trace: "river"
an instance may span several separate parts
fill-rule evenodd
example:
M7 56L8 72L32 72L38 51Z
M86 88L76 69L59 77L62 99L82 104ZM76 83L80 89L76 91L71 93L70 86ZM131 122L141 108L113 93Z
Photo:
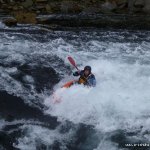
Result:
M90 28L72 28L60 30L51 30L43 26L19 25L16 27L10 28L0 23L0 150L18 149L23 150L122 150L140 148L145 150L150 148L148 144L150 144L150 91L150 31L138 30L102 29ZM90 65L97 81L97 86L94 88L86 88L80 85L75 85L68 89L59 89L63 84L68 81L76 78L72 76L72 72L76 70L68 63L67 56L72 56L76 61L79 68L83 69L85 65ZM53 104L53 98L52 94L54 90L57 95L61 97L61 102L57 104ZM141 147L139 144L143 144Z

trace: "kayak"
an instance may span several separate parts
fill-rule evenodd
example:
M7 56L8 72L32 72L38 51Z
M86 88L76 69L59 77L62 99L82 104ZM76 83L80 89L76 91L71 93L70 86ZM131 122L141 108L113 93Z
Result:
M75 84L73 83L77 83L77 80L74 80L70 81L64 84L61 88L61 89L58 90L63 90L65 88L69 88L73 85ZM52 95L52 99L55 101L53 101L55 105L55 103L60 103L61 101L61 97L56 94L56 93L55 91ZM68 59L71 64L79 71L80 71L76 65L76 64L73 58L69 56Z
M64 84L61 88L67 88L71 87L74 83L75 82L77 81L73 80L71 81L70 81Z
M62 102L61 101L61 99L56 93L55 91L52 95L54 101L53 102L54 104ZM70 81L64 84L61 88L70 88L76 81L77 83L77 80L74 80Z

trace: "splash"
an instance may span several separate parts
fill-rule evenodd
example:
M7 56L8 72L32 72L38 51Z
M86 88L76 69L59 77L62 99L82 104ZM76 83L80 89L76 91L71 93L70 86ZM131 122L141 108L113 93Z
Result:
M45 100L45 104L51 107L45 112L55 116L56 116L61 120L69 120L75 123L83 123L95 126L95 128L104 132L108 132L113 131L119 129L126 129L133 128L137 126L147 126L148 123L150 125L148 117L150 112L149 108L150 106L150 93L148 92L150 88L149 79L150 81L150 74L148 74L150 67L136 63L137 64L131 64L121 63L117 61L99 60L93 60L89 62L92 67L97 80L97 84L96 88L87 88L80 85L75 85L70 88L66 89L60 89L56 90L56 95L61 98L61 102L57 104L52 103L54 97L50 97ZM142 122L147 121L146 125Z

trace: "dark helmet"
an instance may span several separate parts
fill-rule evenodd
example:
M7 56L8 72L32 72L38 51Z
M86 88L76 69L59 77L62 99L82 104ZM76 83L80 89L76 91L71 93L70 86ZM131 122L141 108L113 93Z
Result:
M85 70L89 70L91 73L91 67L89 66L85 66L84 68L84 72Z

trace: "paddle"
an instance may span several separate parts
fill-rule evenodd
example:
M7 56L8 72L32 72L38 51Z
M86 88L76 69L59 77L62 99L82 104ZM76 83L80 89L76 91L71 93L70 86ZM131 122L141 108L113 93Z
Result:
M79 71L80 71L76 65L75 60L71 57L69 55L68 59L71 64Z

